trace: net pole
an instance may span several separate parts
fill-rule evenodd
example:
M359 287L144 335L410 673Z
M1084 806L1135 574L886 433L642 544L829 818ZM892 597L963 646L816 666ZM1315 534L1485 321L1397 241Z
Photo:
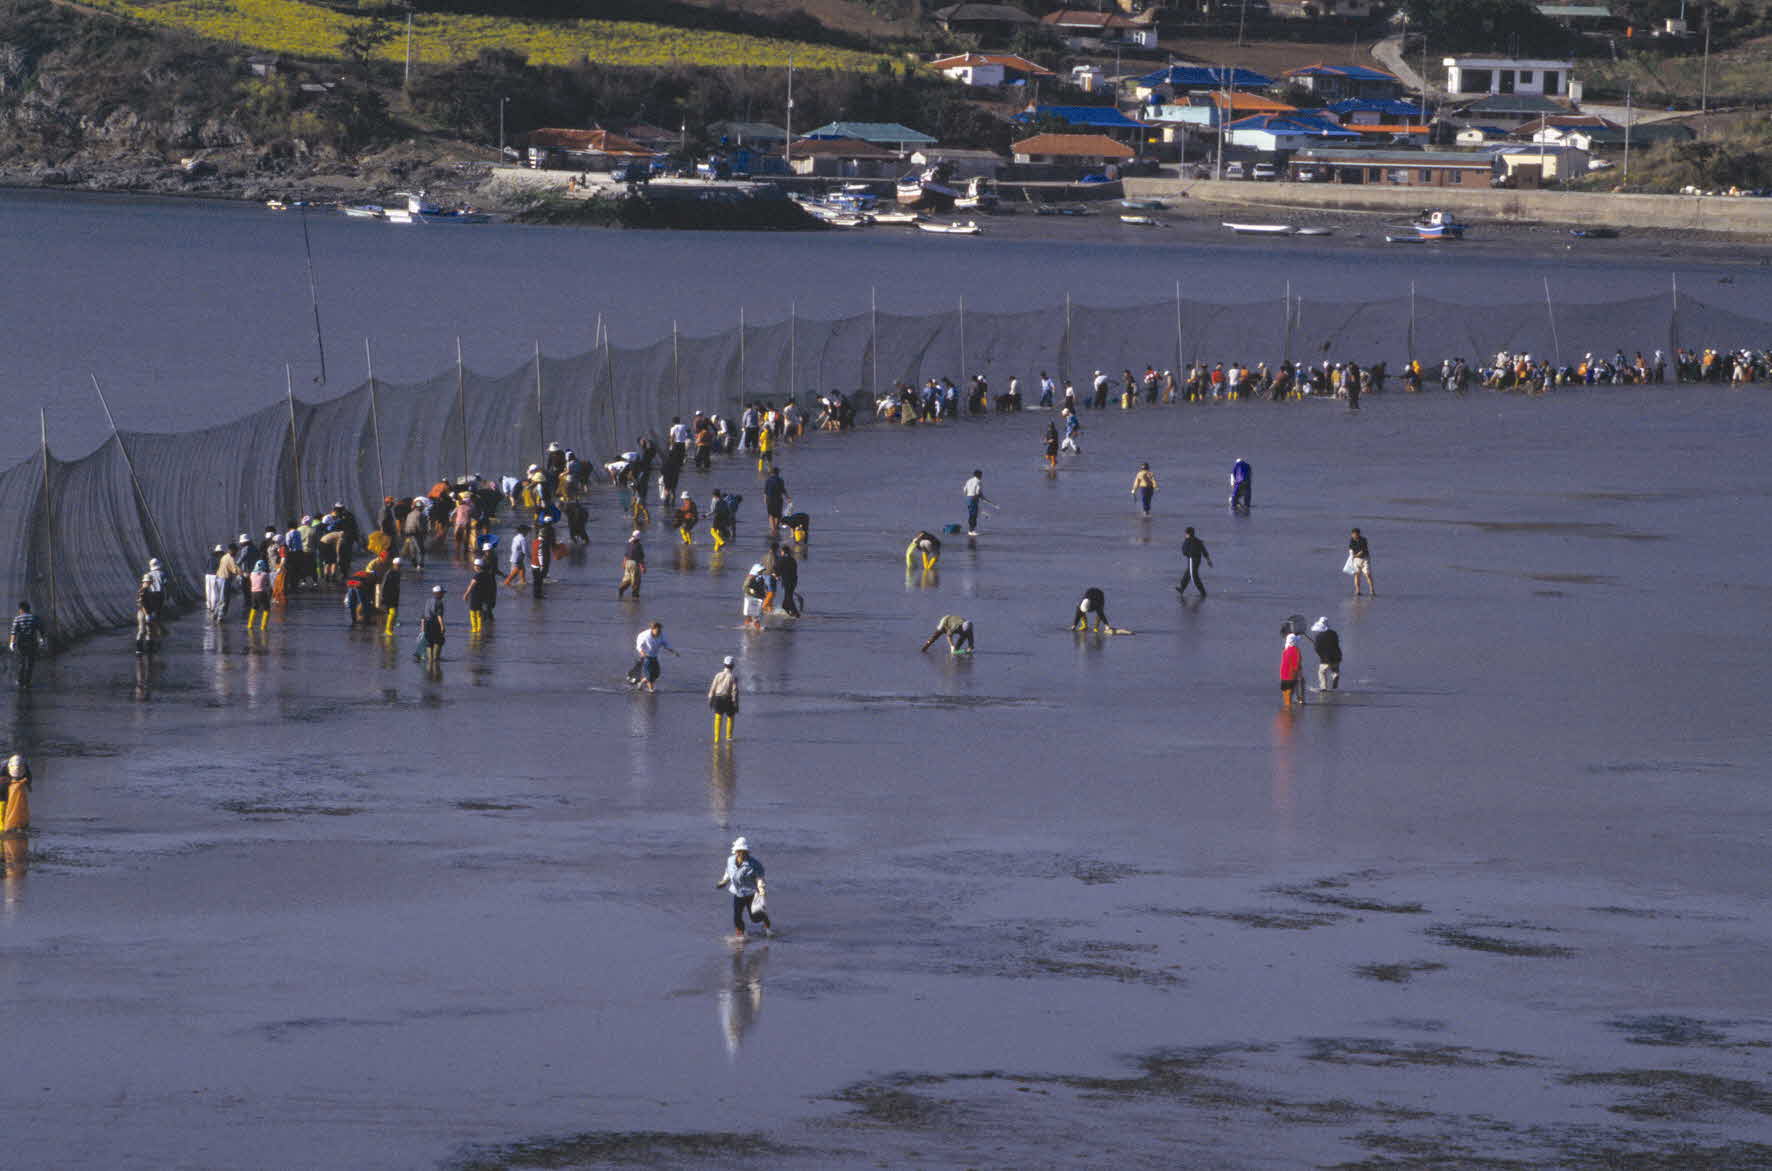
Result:
M1679 300L1677 272L1671 275L1671 301L1669 335L1669 355L1674 361L1676 372L1676 383L1680 382L1678 313L1679 309Z
M1560 351L1560 341L1557 330L1551 293L1548 277L1544 277L1544 286L1546 306L1553 341L1553 357L1556 365L1559 369L1562 365Z
M1183 336L1183 311L1181 283L1178 279L1175 283L1176 368L1178 372L1182 364Z
M966 325L964 296L960 296L958 304L959 375L963 383L965 379L968 360L966 342Z
M1067 382L1072 381L1072 298L1068 290L1065 297L1065 307L1063 345L1064 366L1060 376Z
M673 406L680 405L681 396L679 332L678 322L673 318L672 327L672 374Z
M1290 363L1293 317L1293 311L1291 293L1291 283L1288 279L1285 286L1284 301L1284 338L1282 358L1282 365Z
M797 390L797 300L790 300L790 351L788 369L788 394L790 399L795 398Z
M545 448L547 442L546 437L543 374L539 338L534 343L534 373L539 442Z
M1416 316L1416 283L1412 280L1409 286L1409 315L1407 339L1408 355L1409 360L1412 364L1415 360Z
M326 384L326 362L323 335L317 293L317 284L314 267L307 217L307 210L305 204L301 210L301 220L306 258L306 266L315 330L320 372L319 381L322 385Z
M382 497L386 498L385 467L383 454L382 437L379 425L379 410L377 386L373 365L372 349L370 339L365 337L365 354L371 414L372 432L374 442L379 491Z
M871 392L877 401L878 395L878 350L879 346L878 321L877 288L870 286L870 323L871 341L870 348L871 370Z
M50 472L50 456L47 437L46 411L40 407L40 459L42 466L42 512L48 561L49 615L48 623L51 639L58 624L58 591L56 571L57 561L54 531L55 521Z
M290 366L286 363L286 399L288 410L291 459L291 469L295 510L299 514L301 510L302 477L301 468L299 434Z
M465 369L462 343L459 335L456 339L457 360L456 364L458 400L458 422L461 434L461 475L469 475L469 448L465 402Z
M746 346L747 336L746 311L742 304L739 311L738 351L739 363L738 399L742 401L746 392L747 378L747 350Z
M122 454L136 495L149 530L151 553L156 556L166 552L165 544L136 471L131 455L122 439L97 376L93 372L91 379L113 433L114 438Z

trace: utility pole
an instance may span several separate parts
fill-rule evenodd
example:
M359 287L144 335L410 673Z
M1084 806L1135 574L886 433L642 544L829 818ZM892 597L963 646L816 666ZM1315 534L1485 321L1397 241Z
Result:
M1625 111L1623 167L1623 179L1622 186L1628 188L1630 167L1631 132L1633 118L1632 111L1632 86L1627 82L1626 106Z
M794 60L790 53L787 82L786 117L786 141L784 145L784 162L791 174L791 162L793 113L794 109L793 88Z
M1239 12L1239 19L1237 41L1237 46L1242 47L1245 42L1245 27L1246 21L1248 0L1241 0Z
M412 65L413 13L412 7L408 4L407 9L405 59L403 83L403 89L410 89Z
M505 107L509 100L508 96L500 96L498 110L499 134L499 152L501 164L505 159Z
M1700 133L1705 133L1708 129L1708 90L1709 62L1713 3L1705 5L1704 16L1704 37L1701 84Z

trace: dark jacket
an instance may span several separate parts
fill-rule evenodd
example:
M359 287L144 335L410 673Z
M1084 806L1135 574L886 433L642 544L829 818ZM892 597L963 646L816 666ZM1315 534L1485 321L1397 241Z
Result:
M1313 645L1320 662L1339 665L1342 660L1342 654L1338 634L1332 629L1313 636Z

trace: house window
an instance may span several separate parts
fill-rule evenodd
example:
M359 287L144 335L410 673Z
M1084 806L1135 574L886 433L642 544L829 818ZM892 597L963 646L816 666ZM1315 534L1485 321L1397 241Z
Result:
M1511 94L1515 92L1515 70L1498 70L1498 92L1505 94Z
M1389 171L1386 178L1387 182L1393 185L1410 185L1409 172L1407 168L1397 168Z
M1521 70L1518 75L1519 84L1523 86L1527 86L1532 84L1534 80L1534 71L1528 70Z
M1553 71L1547 70L1544 74L1543 93L1550 96L1554 96L1560 93L1562 89L1562 75L1560 71Z
M1421 168L1419 172L1419 178L1421 183L1425 185L1431 185L1433 180L1433 173L1431 169L1425 168Z
M1447 172L1447 180L1449 184L1462 184L1464 172L1459 170L1451 170Z
M1488 93L1493 91L1493 71L1488 69L1477 69L1468 68L1461 70L1456 92L1463 93Z

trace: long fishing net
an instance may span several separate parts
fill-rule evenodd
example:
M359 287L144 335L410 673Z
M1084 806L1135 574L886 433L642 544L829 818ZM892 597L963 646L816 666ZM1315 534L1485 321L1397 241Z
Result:
M1069 304L1025 312L982 312L963 305L915 316L868 311L837 319L749 323L712 336L672 335L635 348L601 343L583 355L536 358L505 374L482 374L460 361L419 383L370 382L321 403L291 400L202 431L174 434L123 432L80 460L64 461L44 452L0 473L0 561L13 597L31 599L59 642L133 621L136 584L150 557L162 559L175 605L196 601L209 548L344 502L372 524L383 497L421 494L442 477L519 474L556 440L598 465L634 445L638 436L700 411L736 417L744 402L798 395L803 405L832 388L867 401L897 385L984 374L998 390L1015 374L1029 395L1043 371L1086 392L1097 371L1181 370L1192 363L1389 362L1394 370L1413 357L1432 367L1453 356L1479 366L1502 350L1567 364L1598 357L1708 347L1726 351L1772 347L1772 322L1678 292L1591 304L1519 303L1473 306L1414 296L1358 301L1317 290L1271 302L1233 304L1188 298L1115 309Z

